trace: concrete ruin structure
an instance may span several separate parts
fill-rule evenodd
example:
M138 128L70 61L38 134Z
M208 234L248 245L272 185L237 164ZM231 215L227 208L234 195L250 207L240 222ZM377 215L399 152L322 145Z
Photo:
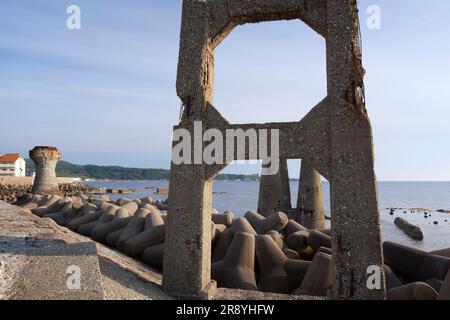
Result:
M224 132L228 129L279 129L280 159L302 159L329 181L331 189L332 239L334 286L332 296L337 299L384 299L386 295L382 253L371 125L365 105L363 73L357 0L184 0L177 84L177 93L183 104L184 110L181 121L174 129L183 129L195 136L194 127L196 121L203 121L203 130L214 129ZM223 118L213 103L214 73L214 49L239 25L269 21L301 19L326 40L328 93L326 97L299 122L233 125ZM164 265L163 288L168 293L180 297L199 298L206 297L214 287L211 277L211 224L212 186L214 178L230 162L228 158L226 163L211 165L204 164L172 163ZM373 288L367 284L373 268L379 267L382 286ZM247 152L244 158L232 160L255 160Z
M33 194L48 195L56 195L60 194L59 186L56 175L56 166L58 162L61 158L61 153L57 148L53 147L36 147L32 150L30 150L29 155L33 161L35 165L36 169L36 175L34 180L32 192Z
M297 207L292 209L291 198L290 181L287 162L287 159L280 159L279 172L274 175L262 175L260 179L260 186L258 204L258 212L266 216L274 212L281 211L287 213L290 217L309 229L316 229L320 230L325 229L326 223L326 216L323 199L323 191L320 174L305 161L302 161L299 183L297 202Z
M279 164L279 169L278 174L272 175L262 175L260 178L260 186L258 204L258 213L259 213L265 216L277 211L289 212L292 208L291 200L291 196L287 159L280 159Z

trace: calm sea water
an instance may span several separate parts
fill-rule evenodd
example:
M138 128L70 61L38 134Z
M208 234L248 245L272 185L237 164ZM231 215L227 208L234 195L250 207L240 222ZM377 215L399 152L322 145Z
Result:
M384 240L395 241L427 250L435 250L450 247L450 214L440 213L436 210L443 209L450 210L450 182L379 182L378 187L383 235ZM239 217L249 210L257 210L259 182L217 181L214 184L213 206L220 211L232 210ZM168 197L154 194L156 190L150 188L168 188L168 182L146 181L126 181L114 182L91 182L86 184L96 187L117 188L129 188L136 189L135 194L123 195L112 195L113 199L124 197L133 199L150 195L156 199L164 200ZM396 216L402 216L407 220L420 226L424 232L425 240L421 242L411 240L394 226L393 221ZM423 211L410 212L412 210L397 210L394 216L389 215L387 208L423 208L431 213L431 218L425 219ZM328 215L330 214L329 195L329 183L323 182L325 207ZM298 182L291 182L291 189L293 206L296 205L297 198ZM435 225L436 220L439 224Z

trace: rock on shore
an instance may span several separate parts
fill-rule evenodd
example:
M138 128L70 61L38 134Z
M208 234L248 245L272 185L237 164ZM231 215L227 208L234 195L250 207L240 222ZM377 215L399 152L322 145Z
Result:
M0 184L0 201L4 201L10 203L16 202L20 198L24 195L31 193L32 187L33 186L7 185ZM59 187L62 195L66 197L75 196L80 196L83 194L88 194L97 193L98 191L97 189L81 184L74 183L72 184L60 184Z

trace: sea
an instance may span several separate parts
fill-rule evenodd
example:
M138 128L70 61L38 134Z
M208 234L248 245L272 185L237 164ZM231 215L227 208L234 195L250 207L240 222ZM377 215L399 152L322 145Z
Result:
M437 250L450 247L450 213L439 212L439 210L450 210L450 182L384 182L378 182L379 203L383 241L393 241L428 251ZM215 181L213 189L213 207L221 212L228 211L233 211L237 217L242 216L248 211L257 209L259 186L259 181ZM166 200L168 195L156 195L156 188L168 189L169 181L96 181L85 183L91 186L99 188L134 189L135 193L123 195L111 195L111 199L126 198L135 199L150 195L155 199ZM395 218L399 216L421 227L424 234L424 241L413 241L394 225ZM328 216L330 216L329 183L323 181L324 203ZM291 181L291 196L293 207L296 207L297 199L298 181ZM394 215L390 214L392 208L396 209ZM424 217L427 212L428 218Z

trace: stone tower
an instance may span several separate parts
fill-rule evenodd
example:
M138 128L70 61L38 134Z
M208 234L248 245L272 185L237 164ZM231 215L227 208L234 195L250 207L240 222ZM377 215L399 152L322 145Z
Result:
M34 181L32 192L33 194L48 195L56 195L60 193L55 170L56 166L58 162L61 158L61 153L57 148L53 147L36 147L32 150L30 150L29 155L35 164L36 168L36 175Z

